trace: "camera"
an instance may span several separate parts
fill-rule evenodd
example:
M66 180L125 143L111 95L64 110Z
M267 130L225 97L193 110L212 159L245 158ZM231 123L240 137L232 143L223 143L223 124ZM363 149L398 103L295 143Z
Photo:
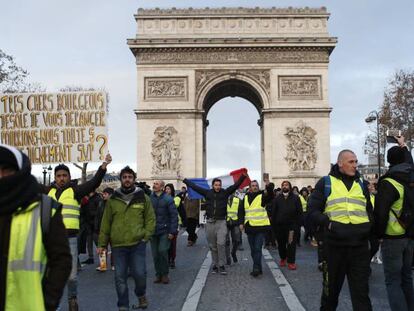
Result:
M387 143L398 143L397 139L394 137L399 137L401 136L401 132L400 130L390 129L386 131L386 139Z

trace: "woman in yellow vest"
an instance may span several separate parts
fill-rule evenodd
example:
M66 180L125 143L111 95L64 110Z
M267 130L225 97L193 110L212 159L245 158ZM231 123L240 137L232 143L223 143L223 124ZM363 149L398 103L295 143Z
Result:
M0 311L31 311L56 310L71 269L71 257L65 230L62 220L60 206L47 197L42 197L45 203L41 204L42 198L39 193L40 188L35 178L31 174L31 167L29 158L12 146L0 145L0 249L2 254L0 260Z

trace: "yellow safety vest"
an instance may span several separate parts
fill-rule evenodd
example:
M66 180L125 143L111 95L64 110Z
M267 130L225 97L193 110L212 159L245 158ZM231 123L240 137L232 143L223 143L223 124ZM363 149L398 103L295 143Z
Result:
M386 235L395 236L401 235L405 234L405 230L399 223L393 212L391 210L393 210L394 211L396 215L400 216L403 206L404 190L404 186L398 182L391 178L385 178L384 180L388 181L390 183L395 187L399 194L399 199L395 201L391 207L391 209L389 213L389 219L387 224L386 231L385 230Z
M174 199L174 203L177 209L178 209L178 206L179 208L181 202L181 198L179 196L175 196ZM182 225L182 220L179 214L178 215L178 224L181 225Z
M238 210L240 199L237 197L233 197L232 204L227 204L227 221L231 220L236 221L238 220Z
M62 216L64 225L66 229L70 229L79 230L80 205L78 201L75 198L73 188L71 187L64 190L61 194L58 201L56 195L57 189L53 188L49 191L48 195L57 201L62 204Z
M245 225L248 221L250 225L251 226L270 226L270 221L267 212L265 208L261 206L262 200L262 194L261 194L257 196L249 206L248 197L246 196L244 200L245 216Z
M303 196L301 195L299 195L299 196L301 203L303 211L303 212L307 212L307 202Z
M42 239L41 216L41 210L39 201L31 204L28 208L14 214L12 218L11 225L7 272L6 288L5 311L26 310L41 311L45 310L42 287L42 280L47 262L47 258ZM52 216L56 210L52 209Z
M369 218L366 209L366 199L360 184L355 180L349 192L342 180L329 175L331 182L331 192L327 199L324 213L328 216L331 221L339 222L345 224L360 224L369 222Z
M370 194L370 200L373 208L375 208L375 195L374 194Z

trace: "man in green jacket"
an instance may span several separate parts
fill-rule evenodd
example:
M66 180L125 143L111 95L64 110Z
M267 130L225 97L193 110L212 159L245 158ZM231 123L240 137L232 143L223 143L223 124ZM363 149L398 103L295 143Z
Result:
M101 254L105 251L109 241L110 242L115 263L115 282L118 299L118 307L120 311L125 311L129 310L129 301L127 279L129 270L135 282L135 293L138 298L138 305L134 305L133 308L147 308L148 302L145 295L146 289L146 244L155 231L155 214L150 200L143 190L134 185L136 174L132 169L127 166L121 170L120 175L121 183L121 187L117 189L107 202L102 220L98 245L99 243L98 253Z

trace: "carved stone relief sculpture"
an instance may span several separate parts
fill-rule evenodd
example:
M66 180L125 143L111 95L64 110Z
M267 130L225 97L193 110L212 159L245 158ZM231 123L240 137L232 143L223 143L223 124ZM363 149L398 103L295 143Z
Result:
M284 76L279 76L279 95L280 99L322 99L321 94L321 76L309 77L304 77L294 76L290 77Z
M316 145L317 143L316 134L317 134L315 130L308 126L301 120L295 127L287 127L285 135L288 139L287 150L287 155L285 158L288 164L289 168L293 171L310 171L314 169L317 159Z
M145 80L145 99L157 99L161 98L174 99L187 99L187 77L181 77L173 78L167 77L151 78L147 77Z
M180 146L180 142L177 131L174 127L170 126L162 126L156 128L154 132L154 137L152 141L152 150L151 154L153 159L153 163L152 172L155 175L167 175L178 176L179 174L181 162Z

